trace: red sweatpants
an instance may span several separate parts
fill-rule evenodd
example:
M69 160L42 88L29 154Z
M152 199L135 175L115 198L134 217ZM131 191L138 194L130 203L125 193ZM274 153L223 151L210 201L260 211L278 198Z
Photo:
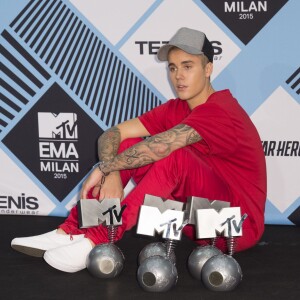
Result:
M122 205L126 204L127 206L122 216L122 225L118 227L118 231L116 240L121 239L125 231L131 229L137 222L140 207L143 203L145 194L148 194L178 201L186 202L188 196L193 196L226 201L230 201L230 193L227 186L214 171L211 167L204 162L195 152L193 148L189 146L175 151L165 158L152 164L136 169L119 171L124 188L131 178L135 181L136 185L133 189L124 199ZM76 206L71 209L70 214L63 224L59 225L66 233L77 234L83 234L96 244L108 242L107 230L105 226L101 226L84 229L78 228L78 217L77 208ZM237 246L237 251L245 249L253 245L251 237L244 234ZM142 139L128 139L121 143L119 151L120 153ZM195 241L195 235L194 226L188 224L182 232ZM217 246L223 250L226 250L225 242L220 239ZM206 244L210 241L196 241L200 244Z

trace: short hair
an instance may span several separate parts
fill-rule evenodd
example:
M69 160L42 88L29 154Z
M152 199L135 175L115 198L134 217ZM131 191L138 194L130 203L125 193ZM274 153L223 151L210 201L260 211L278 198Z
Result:
M200 55L201 59L203 67L204 67L210 62L208 58L205 54L200 54L199 57Z
M197 54L195 55L201 58L201 60L203 68L209 63L209 61L208 57L204 54ZM173 46L169 49L168 54L169 56L169 54L172 50L177 49L181 50L181 49L175 46ZM182 51L184 51L183 49Z

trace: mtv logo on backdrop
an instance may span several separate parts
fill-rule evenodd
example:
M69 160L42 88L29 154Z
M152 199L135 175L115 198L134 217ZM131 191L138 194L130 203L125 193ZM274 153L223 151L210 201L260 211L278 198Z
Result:
M40 98L36 103L23 117L6 136L3 142L6 146L32 174L31 179L43 188L47 189L52 193L54 201L63 201L66 196L79 184L81 180L95 163L97 155L96 140L103 131L81 107L55 82Z
M79 159L78 144L77 137L78 139L77 126L77 115L74 113L61 113L57 114L46 112L38 112L39 145L41 172L54 172L59 173L65 178L67 178L67 173L79 172Z
M49 112L38 112L38 122L39 136L40 138L59 139L78 139L77 119L77 115L74 113L61 113L57 114Z

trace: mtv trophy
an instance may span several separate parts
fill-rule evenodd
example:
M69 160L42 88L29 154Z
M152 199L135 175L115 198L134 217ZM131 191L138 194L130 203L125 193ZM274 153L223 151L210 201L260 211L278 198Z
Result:
M229 203L217 200L210 202L206 199L197 197L191 197L188 201L189 223L196 225L196 235L198 239L210 238L212 241L212 245L204 246L200 246L193 250L188 259L188 268L192 276L197 279L202 280L203 284L209 289L215 291L230 291L237 287L242 279L242 272L240 266L233 257L236 241L234 237L242 235L242 224L247 216L246 214L241 217L240 207L229 207ZM228 255L223 253L215 247L216 239L222 234L227 240Z
M178 277L177 269L175 265L176 259L174 250L177 241L181 239L182 228L186 225L184 218L183 203L171 200L166 200L150 195L145 195L144 203L141 207L140 212L137 229L137 233L142 235L155 236L155 232L162 233L163 238L165 239L165 243L152 243L143 248L139 255L139 266L137 274L137 279L139 284L145 291L154 292L163 292L167 291L176 285Z
M125 259L122 252L114 243L117 231L117 226L122 225L122 215L126 206L121 207L120 199L116 198L111 198L109 199L104 199L100 202L95 199L88 199L90 200L83 199L79 201L78 208L79 224L80 228L84 228L96 226L103 223L107 228L109 242L94 247L89 254L86 261L86 265L89 272L94 276L100 278L113 278L119 275L123 269Z

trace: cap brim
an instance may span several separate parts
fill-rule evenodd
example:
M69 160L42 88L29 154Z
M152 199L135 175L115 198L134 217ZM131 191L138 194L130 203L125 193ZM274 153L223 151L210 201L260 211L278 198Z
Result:
M167 61L168 59L168 55L169 51L172 47L176 47L190 54L197 55L203 54L203 52L198 49L185 45L173 44L167 44L163 46L158 50L157 56L160 61Z
M158 50L157 56L160 61L167 61L168 59L168 53L171 47L172 49L173 45L167 44L163 46Z

